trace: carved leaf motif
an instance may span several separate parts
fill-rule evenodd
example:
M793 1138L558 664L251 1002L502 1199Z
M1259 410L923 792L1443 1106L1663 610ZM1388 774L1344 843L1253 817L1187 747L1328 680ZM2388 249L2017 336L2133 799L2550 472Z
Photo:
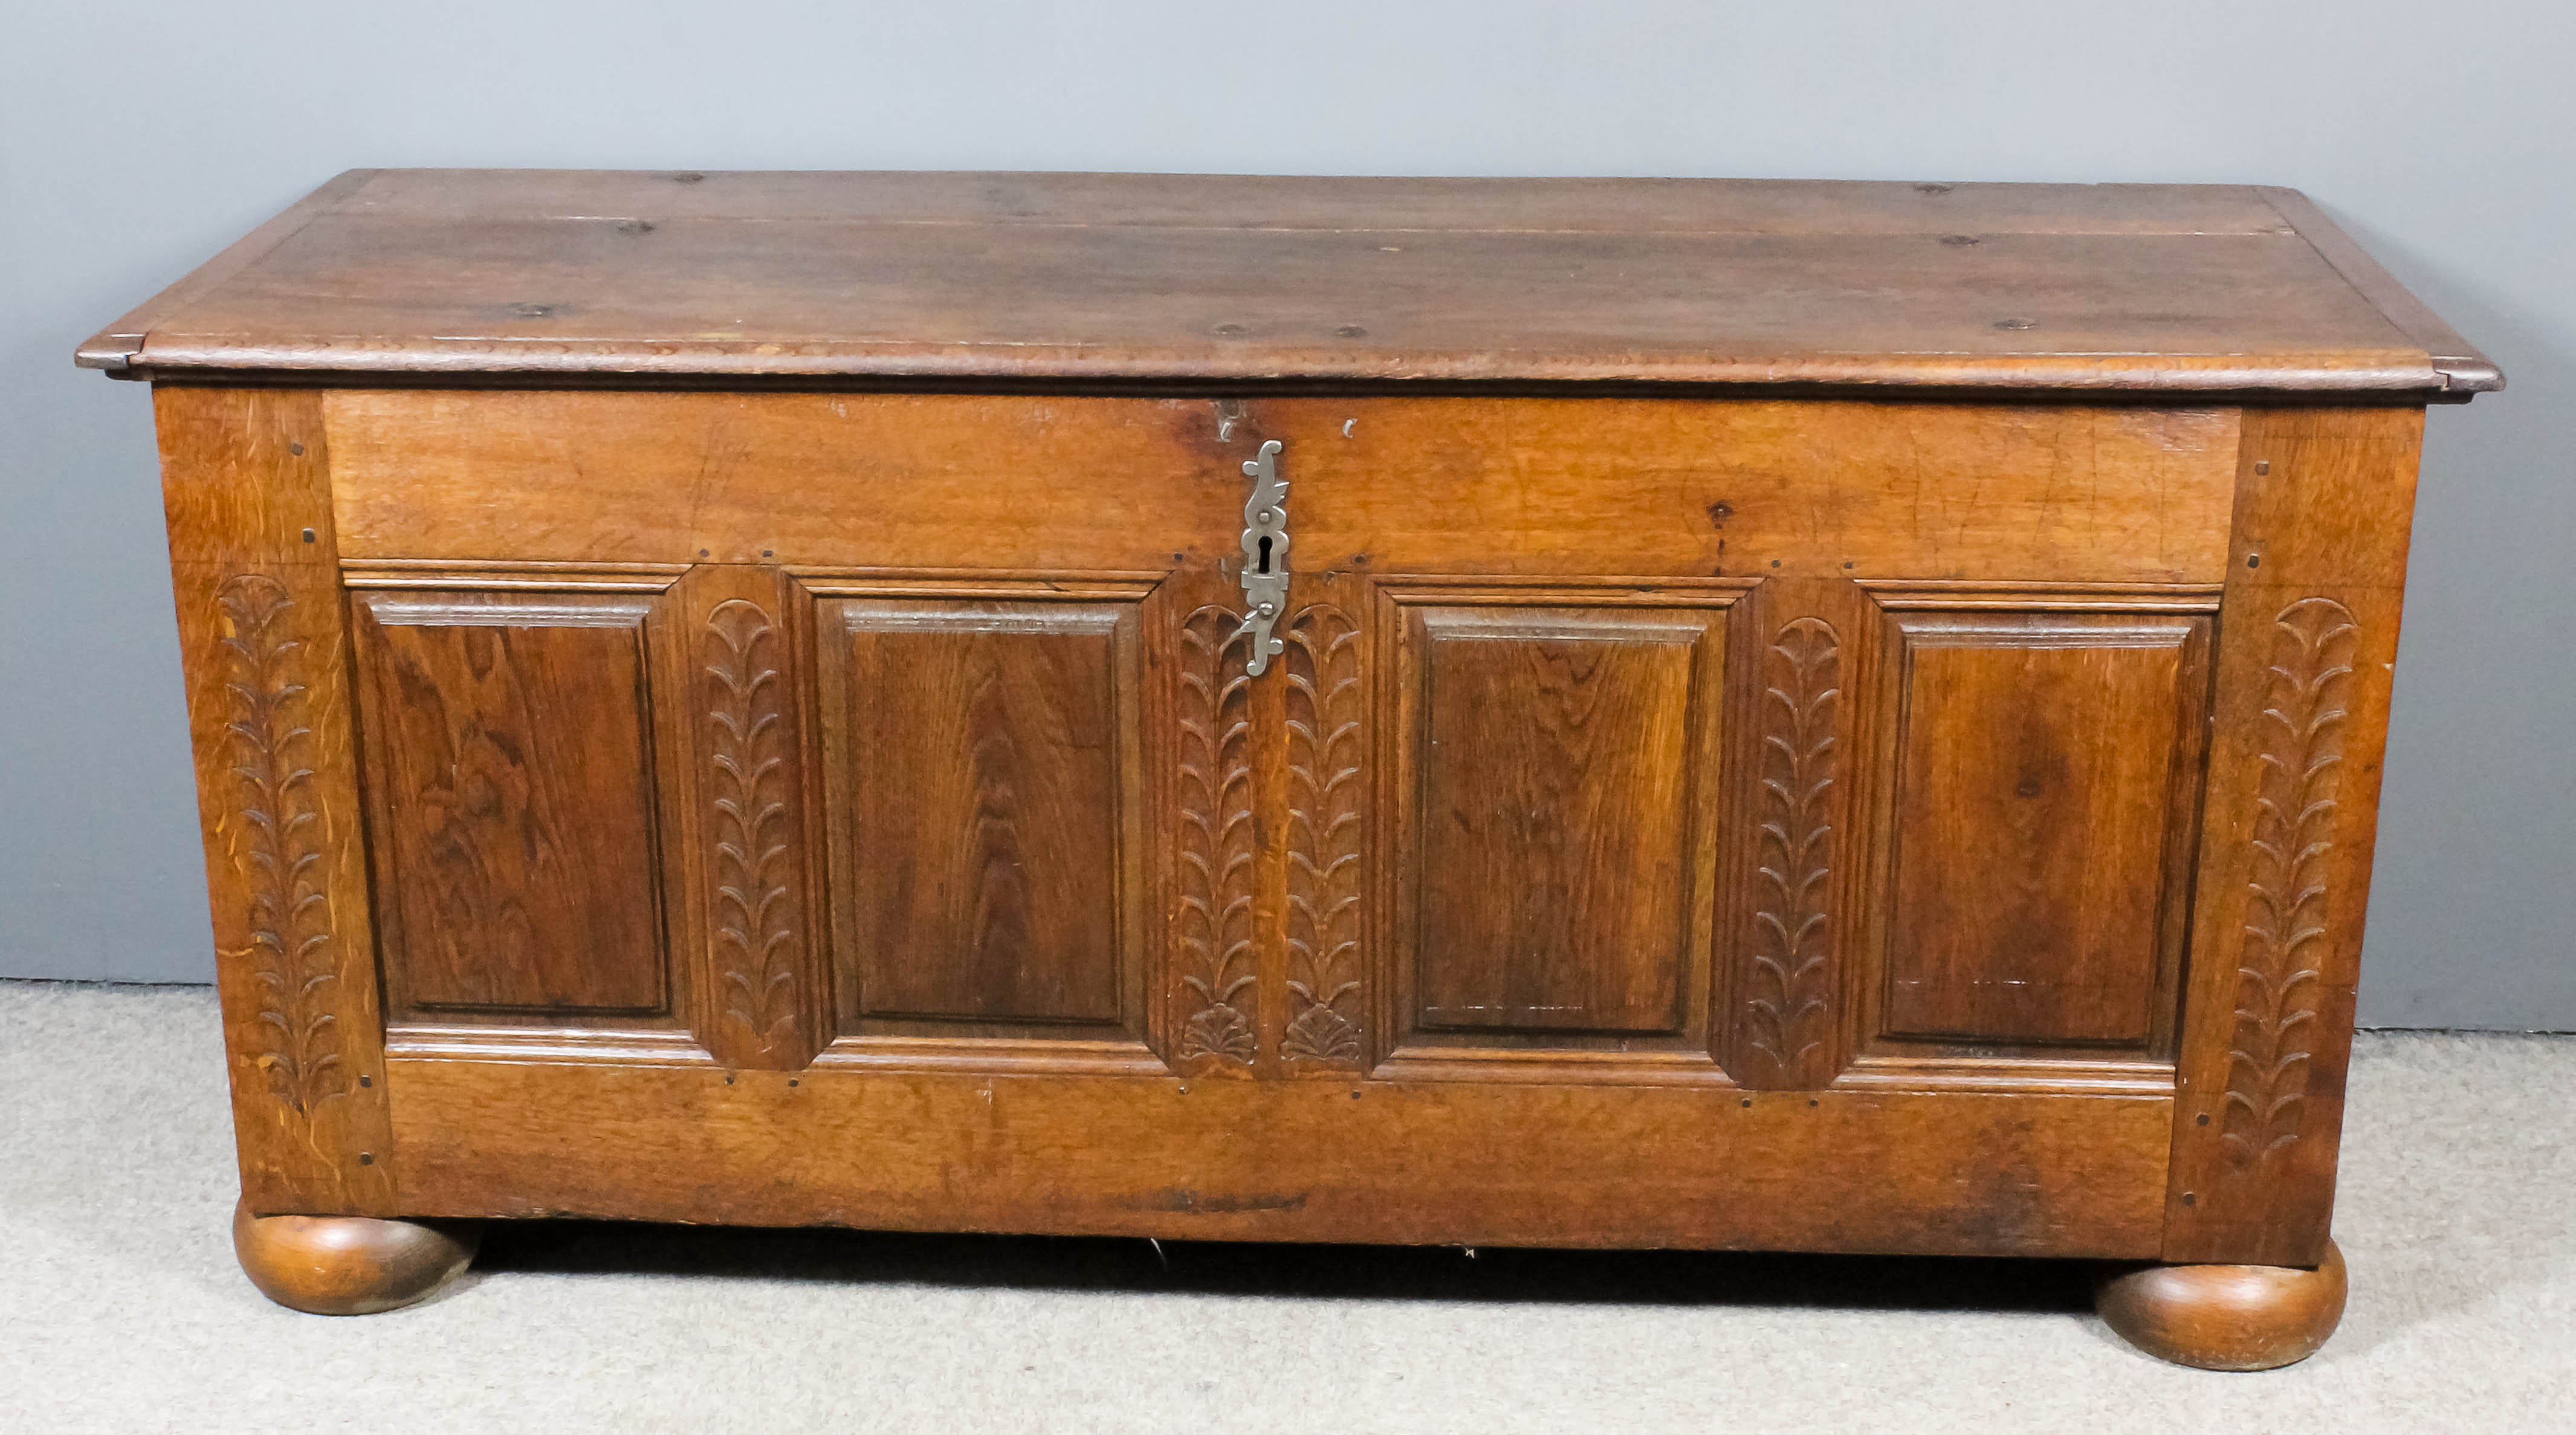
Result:
M1280 1042L1282 1060L1357 1064L1362 1056L1361 1030L1353 1011L1361 984L1361 904L1363 811L1361 690L1358 626L1337 606L1316 603L1299 611L1288 631L1286 706L1290 791L1287 901L1290 1017Z
M1190 1010L1180 1032L1178 1057L1249 1064L1255 1055L1254 844L1249 702L1251 678L1244 672L1248 638L1239 632L1240 615L1210 605L1193 611L1181 626L1179 904L1176 925Z
M1784 625L1763 658L1765 689L1760 732L1757 889L1749 989L1740 1012L1748 1048L1782 1071L1793 1069L1823 1043L1828 1024L1833 938L1825 906L1834 849L1829 800L1836 779L1840 635L1823 618L1799 617Z
M306 1118L320 1102L350 1094L337 1016L338 974L321 811L316 798L307 686L297 678L308 646L291 621L292 598L283 584L263 574L242 574L226 580L216 591L225 668L237 838L232 855L249 893L247 958L260 999L248 1045L277 1100Z
M778 637L770 615L755 602L737 598L716 604L701 635L705 680L707 773L712 837L709 938L727 1021L744 1028L763 1055L797 1048L799 937L796 929L789 819L788 725L777 658Z
M2331 599L2308 598L2288 606L2276 618L2262 729L2255 821L2250 843L2247 902L2241 938L2236 1026L2231 1048L2222 1137L2232 1159L2243 1167L2295 1142L2301 1133L2328 934L2328 862L2336 837L2339 783L2358 633L2351 611Z
M1248 1018L1236 1007L1220 1000L1196 1010L1185 1022L1180 1054L1185 1058L1213 1056L1249 1063L1253 1057L1256 1039ZM1192 985L1204 992L1206 988L1192 980Z

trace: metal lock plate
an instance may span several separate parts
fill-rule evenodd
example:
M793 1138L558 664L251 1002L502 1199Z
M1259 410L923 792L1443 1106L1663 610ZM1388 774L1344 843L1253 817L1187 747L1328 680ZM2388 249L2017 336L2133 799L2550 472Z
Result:
M1265 672L1271 658L1284 651L1284 642L1273 635L1273 627L1287 605L1289 580L1287 515L1285 509L1288 485L1277 471L1283 443L1274 439L1263 442L1256 457L1241 466L1254 483L1245 505L1245 525L1241 541L1245 561L1241 579L1247 610L1236 636L1251 634L1253 641L1246 672L1256 677Z

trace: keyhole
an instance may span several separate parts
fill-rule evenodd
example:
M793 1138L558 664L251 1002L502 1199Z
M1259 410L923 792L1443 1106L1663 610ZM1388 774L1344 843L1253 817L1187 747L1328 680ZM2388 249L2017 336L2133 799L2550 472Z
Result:
M1258 573L1267 574L1271 572L1272 551L1274 540L1266 536L1259 539L1258 560Z

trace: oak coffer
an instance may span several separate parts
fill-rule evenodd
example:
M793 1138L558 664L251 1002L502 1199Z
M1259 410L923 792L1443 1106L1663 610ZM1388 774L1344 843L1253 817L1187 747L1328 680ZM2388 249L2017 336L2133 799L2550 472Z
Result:
M2345 1288L2328 1223L2423 407L2499 387L2500 375L2293 191L2239 187L915 174L380 171L345 174L82 348L79 362L154 385L243 1181L237 1247L263 1290L305 1310L383 1309L461 1269L477 1218L545 1216L1240 1239L2053 1255L2121 1261L2102 1306L2123 1333L2169 1358L2242 1367L2296 1360L2331 1331Z

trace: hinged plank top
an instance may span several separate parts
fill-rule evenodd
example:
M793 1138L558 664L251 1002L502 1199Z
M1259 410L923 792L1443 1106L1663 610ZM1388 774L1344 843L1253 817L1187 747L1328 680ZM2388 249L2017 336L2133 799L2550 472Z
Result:
M376 376L492 382L511 376L1051 383L1658 383L2097 391L2374 393L2415 402L2500 388L2497 371L2294 191L2230 186L1936 184L1640 179L1407 179L1068 174L390 170L346 173L81 348L78 362L140 378Z

